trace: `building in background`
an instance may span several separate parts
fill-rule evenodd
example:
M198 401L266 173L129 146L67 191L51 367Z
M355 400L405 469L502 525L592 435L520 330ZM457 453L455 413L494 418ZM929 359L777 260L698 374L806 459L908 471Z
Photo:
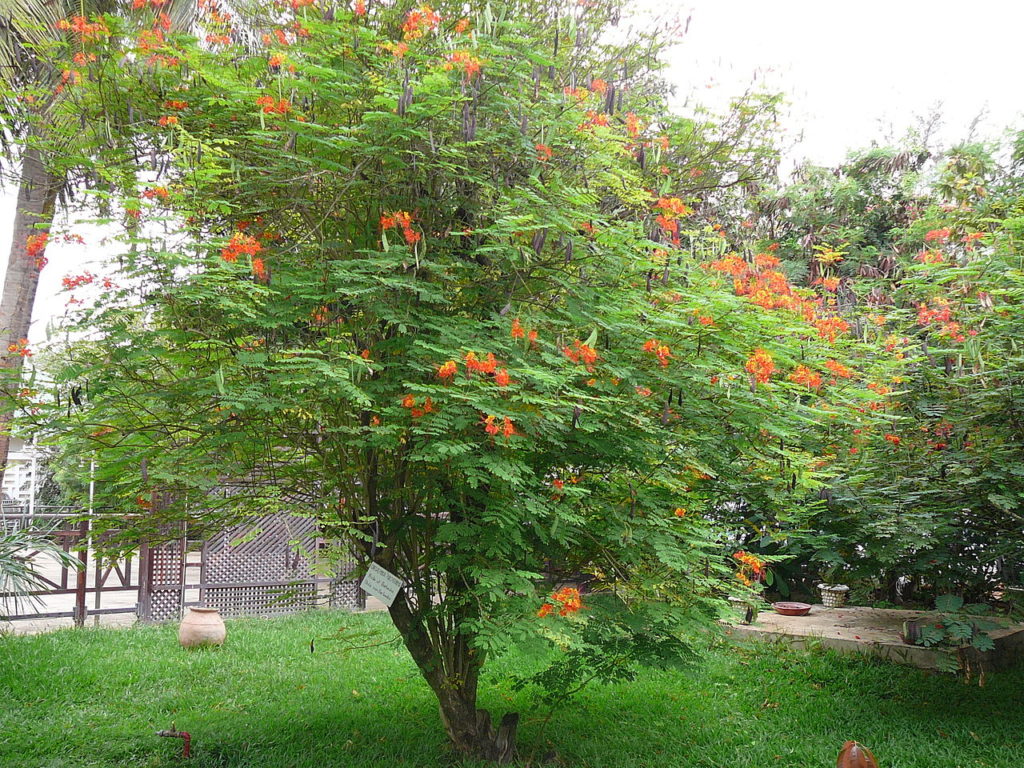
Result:
M39 452L33 445L18 437L12 437L11 441L7 467L4 475L2 487L2 502L4 506L18 505L28 508L34 507L34 498L36 490L36 482L40 456Z

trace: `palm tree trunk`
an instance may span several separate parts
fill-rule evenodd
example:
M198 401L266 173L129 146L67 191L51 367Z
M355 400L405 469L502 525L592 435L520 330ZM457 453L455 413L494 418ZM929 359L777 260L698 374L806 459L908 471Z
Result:
M47 170L40 149L28 145L23 154L21 176L9 257L0 305L0 373L7 388L16 393L24 359L20 354L8 352L9 347L28 337L40 272L38 258L45 254L41 250L34 258L28 255L25 245L29 236L43 231L36 226L41 223L49 225L53 219L60 181ZM9 427L13 417L13 408L8 404L0 408L0 486L6 467L10 441Z

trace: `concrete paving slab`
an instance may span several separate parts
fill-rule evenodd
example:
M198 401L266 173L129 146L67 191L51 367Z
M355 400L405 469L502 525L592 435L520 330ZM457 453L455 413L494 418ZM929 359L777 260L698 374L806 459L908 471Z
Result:
M940 656L945 651L904 644L899 637L904 620L927 618L932 613L925 611L878 609L862 607L826 608L821 605L813 605L807 616L784 616L776 613L769 607L760 612L755 623L751 625L728 623L727 633L736 638L781 642L797 647L807 647L815 644L845 652L869 654L926 669L938 669ZM994 669L1009 667L1024 657L1024 623L990 632L996 645L995 650L981 655L987 667Z

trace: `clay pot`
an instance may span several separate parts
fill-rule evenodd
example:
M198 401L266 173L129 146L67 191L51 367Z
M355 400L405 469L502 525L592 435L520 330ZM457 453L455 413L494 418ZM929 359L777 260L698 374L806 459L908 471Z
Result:
M845 743L843 748L839 755L837 762L837 768L879 768L874 755L867 748L854 741L849 741Z
M211 608L200 608L192 607L179 625L178 638L181 647L194 647L212 645L222 645L226 637L226 627L217 609Z

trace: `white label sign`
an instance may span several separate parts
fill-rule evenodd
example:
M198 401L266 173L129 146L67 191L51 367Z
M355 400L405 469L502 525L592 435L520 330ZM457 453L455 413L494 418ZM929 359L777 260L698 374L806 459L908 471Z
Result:
M367 593L379 599L390 608L398 592L403 585L402 579L386 570L375 562L371 562L365 575L359 587Z

